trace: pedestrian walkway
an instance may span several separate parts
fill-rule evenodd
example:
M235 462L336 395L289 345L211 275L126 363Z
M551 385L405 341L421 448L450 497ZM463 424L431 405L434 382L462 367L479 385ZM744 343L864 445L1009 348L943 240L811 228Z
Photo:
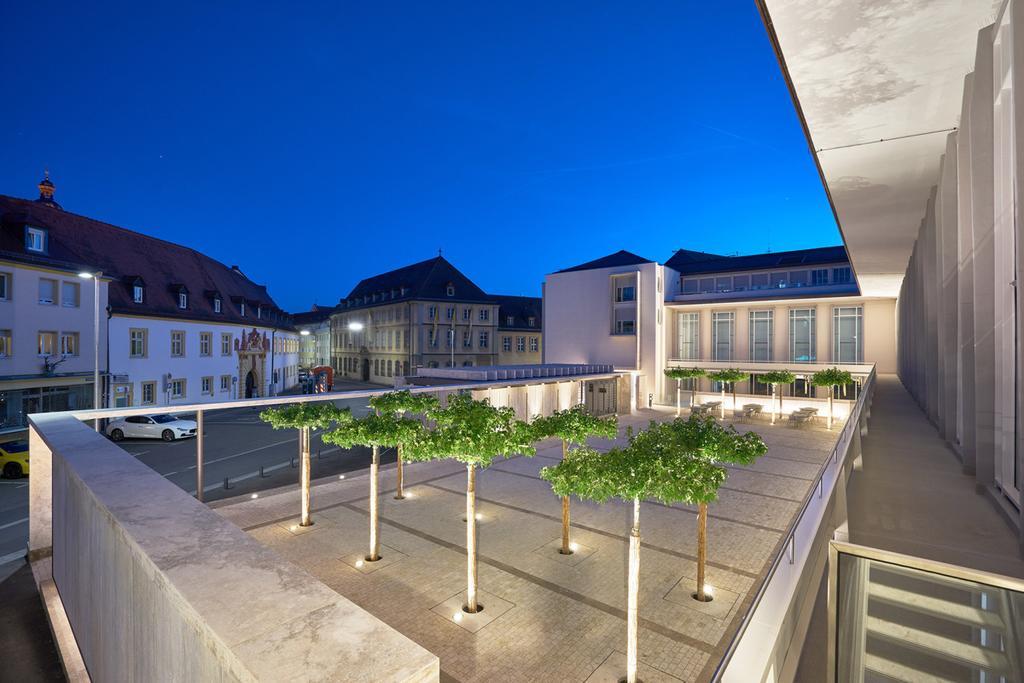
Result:
M27 682L65 680L57 649L53 641L43 606L29 565L23 559L0 566L0 652L4 652L0 680Z

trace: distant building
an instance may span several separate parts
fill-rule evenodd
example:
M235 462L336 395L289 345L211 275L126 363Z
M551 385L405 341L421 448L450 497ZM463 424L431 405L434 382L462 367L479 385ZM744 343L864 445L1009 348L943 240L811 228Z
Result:
M536 297L496 295L499 305L498 327L499 345L499 365L538 364L542 362L542 298Z
M24 427L26 414L92 406L93 338L93 280L79 278L78 272L100 273L100 362L103 402L111 406L161 406L264 395L288 388L297 382L299 339L286 314L278 308L264 286L251 282L237 266L228 267L193 249L65 211L54 199L54 187L48 178L39 184L40 196L34 201L0 195L0 430Z
M291 315L292 322L300 335L300 367L308 369L315 367L331 365L331 329L330 318L335 309L332 307L314 306L312 310Z
M624 250L547 276L544 291L544 335L545 363L612 363L616 368L638 370L638 394L660 403L674 401L674 387L665 381L663 369L702 361L771 363L797 371L802 363L876 363L880 372L895 372L895 298L861 296L843 246L731 257L679 249L664 265ZM814 388L802 379L783 390L786 395L814 396ZM742 391L769 393L769 389L755 379L744 384Z

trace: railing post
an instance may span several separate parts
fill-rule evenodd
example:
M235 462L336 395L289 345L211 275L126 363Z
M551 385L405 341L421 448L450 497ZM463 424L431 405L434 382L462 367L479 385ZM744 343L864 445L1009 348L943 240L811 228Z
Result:
M196 461L196 497L198 501L203 502L204 498L204 416L203 410L197 410Z

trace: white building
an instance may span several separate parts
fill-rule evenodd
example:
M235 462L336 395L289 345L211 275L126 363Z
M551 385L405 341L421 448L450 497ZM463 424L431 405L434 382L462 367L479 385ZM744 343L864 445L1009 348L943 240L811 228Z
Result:
M92 406L93 345L93 280L79 278L79 272L100 273L100 370L103 377L101 402L112 406L171 405L277 393L297 384L300 336L263 286L251 282L236 265L230 268L190 248L178 245L65 211L53 198L53 184L44 180L38 201L0 196L0 353L0 419L7 428L21 428L25 413Z
M312 310L293 314L291 318L294 325L300 334L300 366L307 369L330 365L331 333L330 317L335 308L314 305Z
M637 393L641 400L671 404L675 399L675 384L664 379L665 368L707 362L784 366L799 374L800 366L816 367L822 364L876 363L879 372L895 372L895 298L861 296L843 246L733 257L678 250L664 265L624 251L548 275L544 291L544 361L551 363L606 363L637 372ZM802 378L782 391L786 395L813 397L816 390ZM765 394L771 390L756 381L740 383L740 393ZM717 389L705 380L704 389Z

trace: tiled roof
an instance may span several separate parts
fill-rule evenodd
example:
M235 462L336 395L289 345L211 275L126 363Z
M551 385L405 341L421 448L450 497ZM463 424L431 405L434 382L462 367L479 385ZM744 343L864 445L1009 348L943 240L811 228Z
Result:
M260 325L290 326L287 316L276 305L264 286L252 282L237 267L229 267L193 249L62 210L56 205L0 195L0 257L18 262L74 271L102 271L105 278L112 278L109 287L109 305L114 313L229 322L250 325L255 324L257 305L265 309ZM25 225L46 229L48 236L47 254L38 254L25 250ZM137 281L144 285L144 303L133 303L133 286ZM183 310L178 307L178 292L182 286L188 291L188 308ZM215 292L221 296L222 313L214 313L213 300ZM239 304L246 301L246 317L241 316Z
M572 267L556 271L559 273L563 273L590 270L614 267L652 263L653 261L624 250L621 250L612 254Z
M336 311L336 307L322 306L314 305L313 310L290 314L291 319L294 324L298 326L320 322L326 320Z
M487 294L443 257L439 256L406 266L361 280L346 297L339 302L339 309L378 305L392 301L413 300L438 300L494 302L495 298ZM448 290L450 285L454 293L449 297Z
M834 246L809 249L738 256L717 257L703 260L691 260L688 256L694 252L687 252L684 257L677 259L675 255L667 261L665 265L685 275L754 270L767 270L775 268L789 269L817 265L837 263L849 263L847 253L844 246Z
M493 297L499 304L499 312L498 325L499 329L519 329L540 331L542 323L542 299L538 297L515 296L509 295L494 295ZM532 327L529 323L530 317L535 321ZM507 322L510 315L512 319L512 323Z

